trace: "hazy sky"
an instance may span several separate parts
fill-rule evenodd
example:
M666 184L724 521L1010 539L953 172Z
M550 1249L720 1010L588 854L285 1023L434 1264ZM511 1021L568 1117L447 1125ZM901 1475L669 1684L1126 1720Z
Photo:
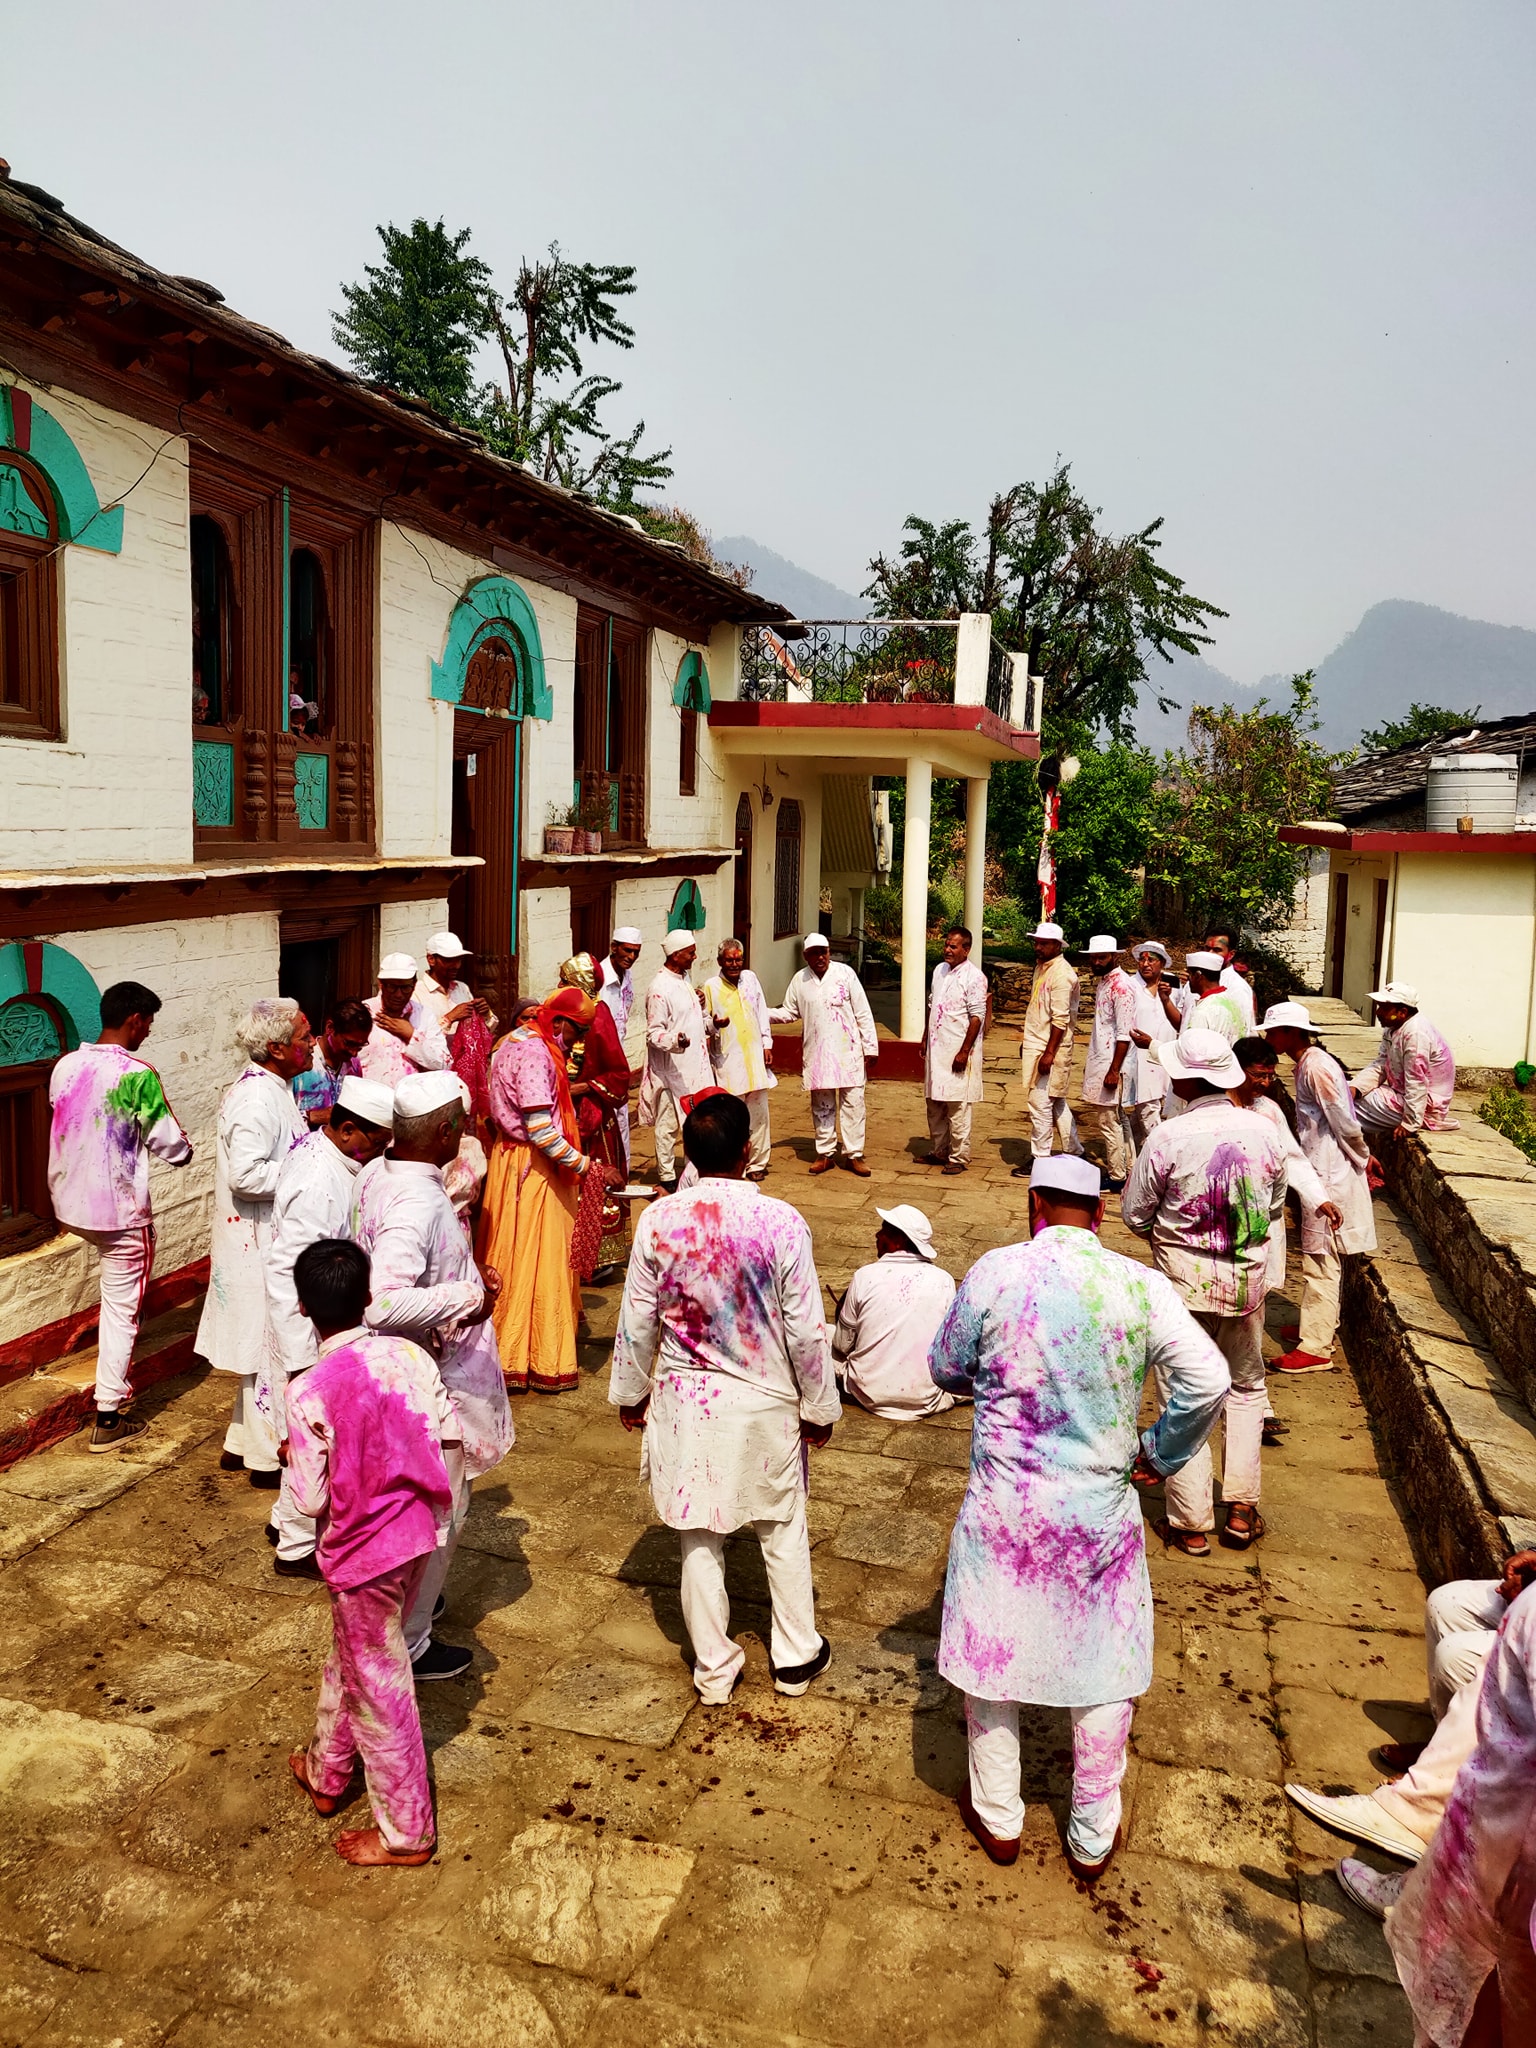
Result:
M508 281L518 256L557 239L575 257L637 263L641 287L621 406L675 448L675 494L718 533L745 533L852 589L909 512L979 515L991 493L1069 456L1084 492L1125 528L1164 514L1167 563L1231 614L1210 657L1244 681L1316 662L1380 598L1406 596L1503 623L1536 626L1530 506L1536 486L1536 240L1532 234L1536 13L1527 0L1053 0L773 4L397 4L111 5L10 9L0 70L0 153L85 220L158 264L211 279L246 313L327 354L337 287L375 255L374 223L442 213Z

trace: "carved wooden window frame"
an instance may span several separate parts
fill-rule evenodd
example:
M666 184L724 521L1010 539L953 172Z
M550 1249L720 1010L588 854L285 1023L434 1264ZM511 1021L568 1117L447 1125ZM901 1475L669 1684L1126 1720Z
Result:
M42 537L0 529L0 737L55 740L62 736L59 673L58 521L51 491L39 468L17 452L0 450L0 463L17 471L26 482L27 494L45 515L48 530Z
M800 929L800 904L802 887L804 834L802 809L797 799L785 798L779 801L775 824L774 911L774 936L776 940L795 935Z

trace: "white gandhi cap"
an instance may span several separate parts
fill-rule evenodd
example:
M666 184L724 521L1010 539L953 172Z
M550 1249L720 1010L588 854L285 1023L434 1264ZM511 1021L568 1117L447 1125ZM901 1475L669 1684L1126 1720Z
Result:
M339 1107L375 1125L385 1128L392 1126L394 1112L394 1090L387 1084L357 1076L347 1076L342 1080L337 1099Z
M438 1070L411 1074L402 1079L394 1091L394 1109L397 1117L407 1119L424 1116L458 1101L468 1108L467 1089L453 1070Z
M452 931L441 931L431 935L426 944L426 952L428 956L445 959L458 959L468 957L469 951Z
M907 1238L922 1258L932 1261L936 1256L931 1225L925 1214L915 1206L904 1204L888 1209L875 1209L880 1220Z
M1102 1191L1100 1169L1089 1160L1064 1153L1048 1158L1038 1159L1033 1163L1029 1184L1032 1190L1044 1193L1055 1191L1097 1201Z
M802 945L803 952L809 952L813 950L830 950L829 942L826 936L817 931L806 935L803 940Z
M418 974L417 964L412 955L397 953L385 957L379 964L378 980L408 980L414 982Z
M688 947L695 947L697 943L697 934L690 930L679 928L667 932L664 941L664 952L667 958Z
M1220 954L1206 951L1194 951L1186 955L1186 967L1214 974L1221 973L1225 964Z
M630 926L620 926L613 931L610 943L631 946L640 946L644 943L640 929Z

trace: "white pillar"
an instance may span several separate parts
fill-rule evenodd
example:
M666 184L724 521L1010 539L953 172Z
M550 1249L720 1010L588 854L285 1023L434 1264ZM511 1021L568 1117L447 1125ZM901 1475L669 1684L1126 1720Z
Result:
M972 960L981 965L983 953L983 928L988 777L968 777L966 787L966 824L964 888L964 922L973 934Z
M906 764L900 1008L900 1039L915 1043L922 1038L925 1023L927 895L929 882L932 766L927 759L909 758Z
M853 943L853 962L856 973L862 973L865 944L865 888L856 887L850 890L851 916L850 926Z
M991 614L961 614L957 629L955 701L957 705L985 705L991 646Z

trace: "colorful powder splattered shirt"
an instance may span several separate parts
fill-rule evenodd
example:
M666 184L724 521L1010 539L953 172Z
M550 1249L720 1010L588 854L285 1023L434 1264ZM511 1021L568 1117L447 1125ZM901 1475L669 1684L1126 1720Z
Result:
M833 960L821 977L804 967L790 981L782 1005L769 1011L772 1022L803 1022L802 1079L807 1092L862 1089L866 1082L865 1060L875 1058L879 1048L873 1015L864 988L851 967Z
M1384 1030L1376 1061L1356 1078L1357 1093L1375 1113L1371 1122L1399 1121L1407 1130L1455 1130L1460 1122L1449 1113L1455 1086L1455 1058L1445 1038L1421 1012L1412 1013L1396 1030Z
M1221 1316L1244 1316L1262 1304L1267 1288L1270 1230L1281 1214L1287 1187L1286 1156L1277 1135L1261 1117L1220 1095L1196 1099L1183 1115L1159 1125L1140 1153L1122 1199L1122 1216L1132 1230L1151 1239L1154 1261L1193 1312Z
M1090 1231L1058 1226L983 1256L966 1275L929 1354L935 1384L975 1400L969 1483L951 1537L937 1668L950 1682L974 1697L1080 1708L1134 1698L1151 1685L1153 1608L1144 1551L1142 1512L1128 1475L1140 1444L1164 1475L1179 1469L1208 1438L1230 1385L1226 1363L1162 1276L1105 1248ZM1143 1384L1151 1365L1165 1372L1170 1395L1157 1424L1138 1439L1137 1417Z
M120 1046L92 1043L62 1057L53 1068L49 1090L52 1111L47 1182L55 1216L62 1225L103 1232L144 1228L152 1221L148 1166L150 1154L170 1165L184 1165L192 1159L192 1146L168 1104L158 1072Z
M343 1588L363 1584L441 1546L452 1514L452 1490L441 1446L459 1440L459 1422L431 1354L409 1340L356 1328L333 1336L320 1347L317 1363L293 1381L287 1393L288 1469L296 1507L317 1520L317 1562L327 1583Z
M638 1223L619 1316L609 1388L610 1403L630 1407L651 1396L640 1463L659 1516L669 1527L729 1532L751 1521L786 1521L806 1487L799 1422L834 1423L841 1413L808 1225L791 1205L763 1195L753 1183L709 1176L651 1206Z

